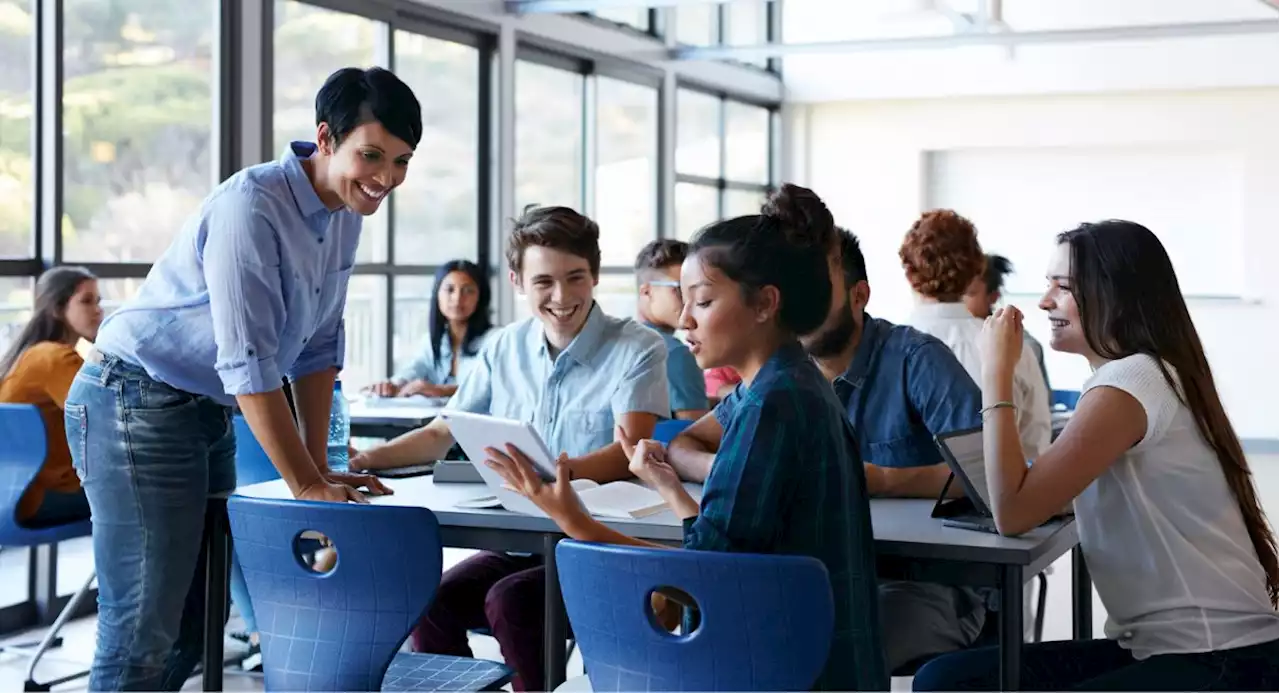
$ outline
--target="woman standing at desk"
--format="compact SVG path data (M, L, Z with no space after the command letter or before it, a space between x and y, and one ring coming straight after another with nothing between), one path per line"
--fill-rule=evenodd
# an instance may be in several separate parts
M1277 690L1277 543L1261 507L1241 444L1227 417L1168 255L1155 234L1134 222L1104 221L1061 234L1048 274L1049 287L1039 306L1050 315L1052 349L1084 356L1093 369L1074 414L1061 436L1028 468L1013 415L1013 375L1024 345L1020 311L1005 307L988 319L982 333L985 473L997 527L1013 536L1040 525L1073 500L1081 549L1107 614L1106 639L1031 644L1024 647L1022 682L1027 690ZM915 676L915 690L995 690L1000 657L993 647L947 654L926 664Z
M380 397L406 397L419 394L431 397L450 397L478 354L493 325L490 315L491 289L485 273L476 263L465 260L453 260L442 266L436 273L434 281L435 291L429 322L429 333L417 358L390 380L374 384L368 390Z
M379 493L385 489L370 477L330 472L325 455L333 383L344 354L343 310L362 222L402 180L421 134L420 107L408 87L386 70L346 68L331 74L316 96L316 142L292 142L277 161L249 167L217 186L152 269L137 296L103 323L95 348L76 377L66 404L66 429L74 463L90 502L99 596L97 644L89 690L179 690L201 655L205 568L200 548L207 496L233 489L235 472L231 406L239 406L255 436L298 499L361 502L355 484ZM282 373L291 378L297 419L291 412L282 387Z

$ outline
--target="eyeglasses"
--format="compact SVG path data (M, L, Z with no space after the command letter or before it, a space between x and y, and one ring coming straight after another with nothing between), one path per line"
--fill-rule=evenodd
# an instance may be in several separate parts
M666 287L673 288L678 296L682 295L679 281L665 280L651 280L653 281L646 282L651 286Z

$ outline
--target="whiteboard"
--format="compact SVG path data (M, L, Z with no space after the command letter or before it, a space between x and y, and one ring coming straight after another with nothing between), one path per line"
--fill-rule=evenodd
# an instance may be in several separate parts
M926 158L926 203L929 208L951 208L975 222L984 252L1001 254L1013 261L1015 272L1006 279L1007 294L1041 294L1045 287L1045 273L1057 234L1085 222L1115 218L1131 220L1148 227L1160 238L1170 256L1184 295L1202 297L1241 297L1245 289L1242 218L1243 212L1244 156L1224 146L1175 144L1089 147L974 148L929 152Z

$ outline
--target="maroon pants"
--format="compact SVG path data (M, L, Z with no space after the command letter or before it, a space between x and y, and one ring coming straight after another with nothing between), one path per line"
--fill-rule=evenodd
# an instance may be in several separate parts
M543 645L543 608L545 573L540 556L516 556L483 551L445 572L431 607L413 632L414 651L465 657L473 657L467 638L467 630L488 628L498 642L505 662L517 672L512 684L516 691L541 690L544 686Z

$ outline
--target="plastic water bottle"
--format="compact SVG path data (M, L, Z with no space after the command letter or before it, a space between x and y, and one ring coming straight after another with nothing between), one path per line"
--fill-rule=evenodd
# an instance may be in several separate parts
M350 426L349 407L341 388L341 380L335 380L333 391L331 415L328 432L327 457L327 463L331 471L347 471L349 460L348 448L350 437Z

